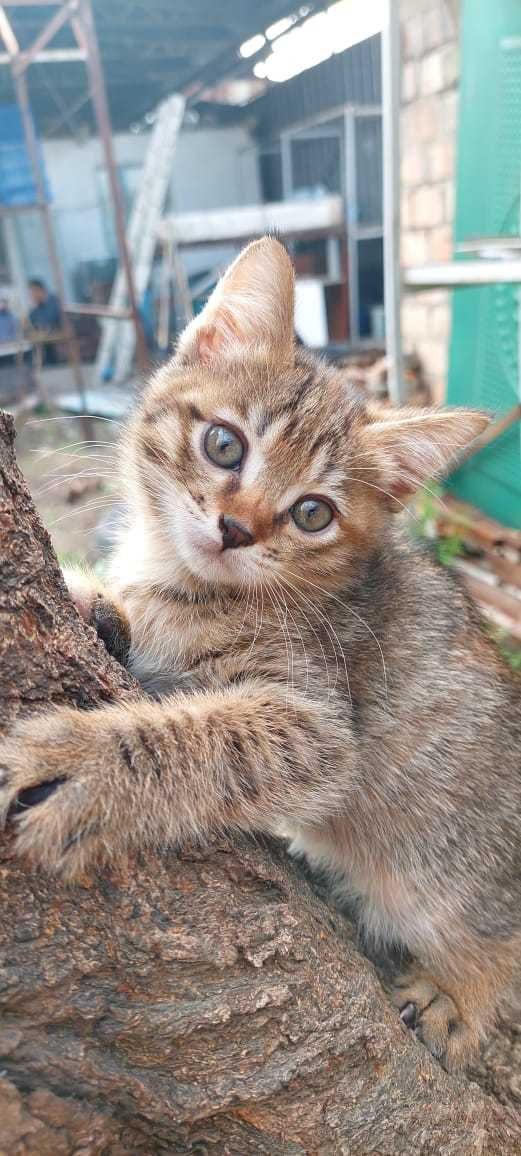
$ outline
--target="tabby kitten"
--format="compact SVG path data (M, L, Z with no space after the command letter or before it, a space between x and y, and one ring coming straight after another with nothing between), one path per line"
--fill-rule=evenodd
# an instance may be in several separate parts
M411 493L484 428L486 418L467 411L369 411L338 371L294 349L293 268L281 244L267 237L247 248L225 275L201 316L190 324L171 363L157 373L127 430L121 464L131 515L115 557L110 595L86 581L71 580L76 604L87 619L97 621L149 693L141 701L86 711L64 708L19 724L0 748L3 816L17 809L17 852L71 880L86 868L142 846L165 846L226 828L283 833L314 862L326 867L357 900L367 934L408 948L419 964L398 983L396 1001L432 1052L453 1069L469 1062L512 984L521 931L520 688L487 641L461 587L398 529L394 515Z

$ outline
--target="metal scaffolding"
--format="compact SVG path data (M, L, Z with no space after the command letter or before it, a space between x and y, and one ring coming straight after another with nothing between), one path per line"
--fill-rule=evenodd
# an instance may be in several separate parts
M86 396L77 340L71 317L83 314L133 320L139 368L146 369L148 362L145 338L137 300L132 266L125 231L125 215L114 155L109 110L91 0L30 0L30 6L57 9L28 48L21 49L7 10L28 6L29 0L4 0L0 7L0 37L5 46L5 52L0 54L0 63L9 66L22 121L24 136L36 194L34 204L4 207L1 212L11 214L32 209L40 213L56 292L64 320L64 336L75 383L85 409ZM65 284L50 208L46 193L44 171L30 107L26 73L33 63L59 63L80 61L85 63L88 77L87 99L91 99L104 155L112 201L120 265L124 274L129 308L113 310L106 306L85 305L66 301ZM67 23L72 31L77 47L55 48L49 47L57 34Z

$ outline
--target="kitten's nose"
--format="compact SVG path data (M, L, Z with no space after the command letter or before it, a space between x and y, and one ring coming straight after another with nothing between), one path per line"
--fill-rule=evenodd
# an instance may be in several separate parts
M219 520L219 527L222 533L223 550L248 546L254 543L253 535L241 524L230 517L222 514Z

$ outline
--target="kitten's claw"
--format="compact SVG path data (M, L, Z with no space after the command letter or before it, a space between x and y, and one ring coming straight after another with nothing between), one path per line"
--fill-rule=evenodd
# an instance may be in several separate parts
M449 1071L457 1071L465 1068L476 1056L479 1049L479 1028L463 1017L455 1001L449 993L440 989L434 979L419 968L397 979L393 995L393 1001L400 1011L400 1018L418 1037L436 1059L440 1060Z
M103 829L107 826L101 754L107 747L108 736L95 731L89 714L64 708L46 716L18 724L10 736L0 743L0 821L9 822L14 829L14 852L37 866L72 879L81 874L88 865L106 859Z
M64 569L64 575L70 596L83 620L93 627L109 653L123 666L127 666L131 642L131 633L129 620L121 603L109 592L103 589L95 577L73 568Z
M416 1004L410 1001L409 1001L400 1009L400 1018L405 1025L413 1030L417 1027L418 1011Z

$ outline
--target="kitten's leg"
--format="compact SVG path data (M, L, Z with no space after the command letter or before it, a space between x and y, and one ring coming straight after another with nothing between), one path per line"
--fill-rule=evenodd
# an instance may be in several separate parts
M475 938L472 943L462 926L459 942L447 946L447 967L425 968L417 964L395 981L393 1001L399 1009L404 1022L413 1029L435 1057L442 1061L449 1072L465 1068L477 1058L480 1044L496 1017L499 1000L511 985L516 951L514 940L500 944ZM462 945L466 940L466 951L462 951Z
M303 823L319 823L342 808L351 782L356 753L350 732L326 704L295 698L287 708L286 686L250 681L225 692L182 695L155 704L145 700L86 712L64 708L18 725L12 735L0 745L0 812L16 812L16 850L38 864L73 879L87 864L112 858L132 847L168 844L226 827L275 831L281 817Z
M109 653L122 665L126 665L130 649L131 637L130 624L123 605L112 592L107 590L94 574L71 567L66 567L63 572L70 595L80 615L89 625L93 626Z

